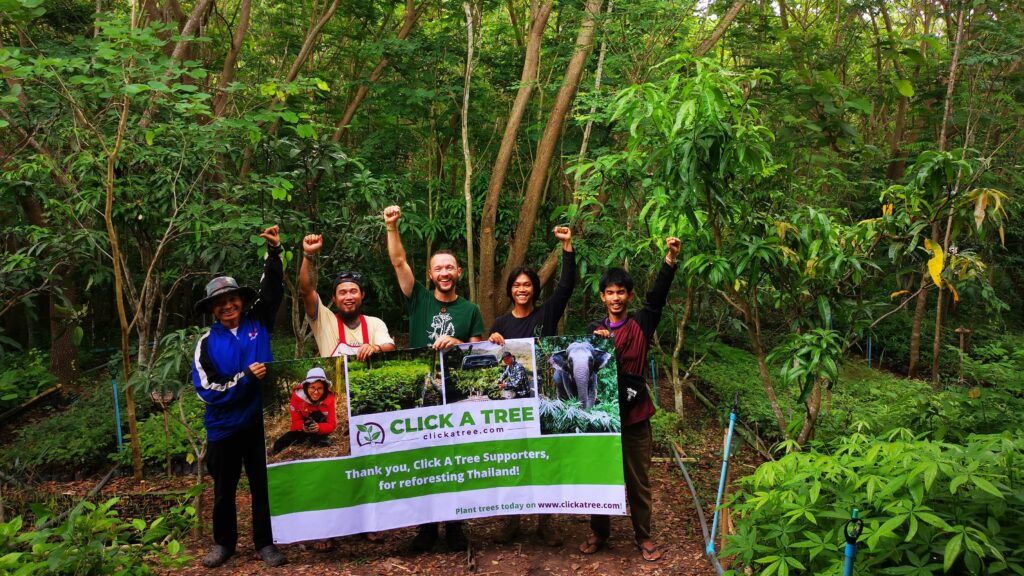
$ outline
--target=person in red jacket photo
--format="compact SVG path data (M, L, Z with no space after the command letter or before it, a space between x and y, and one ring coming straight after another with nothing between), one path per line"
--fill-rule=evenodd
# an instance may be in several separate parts
M336 426L335 397L331 389L331 383L322 368L317 367L309 370L304 381L294 389L289 406L291 421L290 430L275 441L271 454L276 454L293 444L304 443L310 446L328 446L327 435L334 431Z

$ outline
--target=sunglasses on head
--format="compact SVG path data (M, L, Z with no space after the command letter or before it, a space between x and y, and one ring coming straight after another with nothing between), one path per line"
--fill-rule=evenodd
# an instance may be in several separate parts
M336 285L343 282L353 282L361 286L362 286L362 275L356 272L345 271L338 274L335 279L334 283Z

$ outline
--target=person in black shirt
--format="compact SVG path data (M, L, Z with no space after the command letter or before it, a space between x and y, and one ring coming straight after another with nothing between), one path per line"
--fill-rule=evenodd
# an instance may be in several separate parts
M508 277L506 291L513 304L513 310L494 319L489 340L497 345L503 345L505 339L551 336L556 334L557 326L565 310L574 288L576 272L575 256L571 241L572 234L570 228L561 226L553 228L554 236L561 242L563 247L561 276L557 285L549 300L538 306L536 302L540 288L539 277L535 271L527 267L515 268Z
M492 325L489 341L503 346L505 339L526 338L556 335L557 327L572 294L575 285L576 269L575 256L572 245L572 233L570 227L558 226L553 229L554 236L562 243L562 267L559 282L550 298L540 306L536 304L540 288L539 275L529 267L515 268L508 277L506 289L513 306L511 311L496 318ZM556 546L562 545L562 538L554 531L550 515L543 514L538 516L538 533L547 545ZM511 542L518 533L520 525L520 515L507 516L503 527L494 541L501 543Z

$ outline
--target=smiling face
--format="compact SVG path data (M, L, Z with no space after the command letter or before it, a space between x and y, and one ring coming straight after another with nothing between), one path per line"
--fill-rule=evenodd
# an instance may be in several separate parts
M438 291L443 294L449 294L454 293L457 282L461 274L461 269L458 265L456 258L452 254L440 253L434 255L430 261L428 273L431 280Z
M214 300L210 307L215 318L224 326L229 329L237 327L240 323L243 306L243 301L238 292L232 292L223 295Z
M341 282L335 287L334 300L334 304L337 310L344 316L354 315L359 313L362 305L364 295L359 285L354 282Z
M613 284L607 286L600 293L601 300L605 304L609 317L621 317L625 315L627 311L634 294L621 285Z
M532 281L528 275L524 273L517 276L512 285L511 290L512 297L515 304L523 306L532 306L535 288Z
M316 381L309 384L307 388L307 394L310 400L314 402L319 402L323 398L325 391L325 387L324 383L320 381Z

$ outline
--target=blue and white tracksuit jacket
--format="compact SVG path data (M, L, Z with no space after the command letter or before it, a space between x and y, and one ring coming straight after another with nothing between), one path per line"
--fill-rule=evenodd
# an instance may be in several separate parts
M199 397L206 404L205 425L209 443L224 439L235 433L260 424L262 416L262 399L261 382L247 367L254 362L273 362L273 356L270 344L273 324L283 296L283 273L280 247L269 247L259 292L251 308L245 313L235 334L217 321L200 338L195 349L192 367L194 386Z

